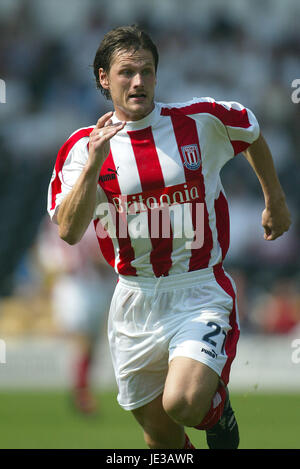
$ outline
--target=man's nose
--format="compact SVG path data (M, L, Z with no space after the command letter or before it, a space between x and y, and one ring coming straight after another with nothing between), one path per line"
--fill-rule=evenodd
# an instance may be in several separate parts
M143 78L141 73L136 73L133 78L133 85L134 87L138 87L143 86Z

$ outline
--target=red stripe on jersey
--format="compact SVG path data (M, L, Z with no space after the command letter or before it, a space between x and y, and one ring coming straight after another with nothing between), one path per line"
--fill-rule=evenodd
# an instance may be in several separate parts
M51 210L55 209L56 202L56 198L59 193L61 193L61 180L59 174L62 170L69 153L74 145L83 137L88 137L92 131L94 127L88 127L90 128L81 129L74 133L64 144L59 150L55 165L55 177L51 184L51 193L52 197Z
M150 233L157 232L157 237L151 237L152 250L150 254L150 261L152 265L153 271L156 277L167 276L172 265L171 255L172 253L172 240L173 236L170 219L169 210L167 206L162 210L164 210L164 215L163 215L161 210L155 209L153 210L158 210L158 216L155 220L156 225L154 228L152 223L153 217L153 211L148 210L148 224ZM169 229L170 237L163 237L162 230L163 230L162 226L163 222L162 223L163 216L165 223L169 223Z
M222 259L224 259L229 248L230 236L230 225L228 205L225 195L221 191L217 200L216 198L214 205L216 217L216 225L218 237L218 241L220 245L222 252Z
M132 146L140 178L142 189L144 191L159 189L165 187L165 184L162 171L156 149L151 127L134 131L128 131ZM163 238L160 231L161 223L161 213L156 221L160 225L153 231L159 231L159 237L151 237L153 230L151 215L153 217L151 209L148 212L148 224L152 248L150 259L154 273L156 277L164 276L168 275L172 262L171 258L172 250L172 240L173 236L170 224L170 236Z
M130 138L138 170L143 191L164 187L164 180L156 149L151 127L139 130L127 132Z
M234 289L230 280L225 274L224 270L221 264L219 264L213 267L215 278L218 283L227 294L231 296L233 303L232 310L229 318L229 322L231 329L227 334L225 345L225 350L227 357L226 362L221 374L221 378L226 386L228 384L231 366L236 354L237 343L239 338L240 333L237 320L236 301L236 297Z
M222 105L216 102L198 102L193 104L186 106L178 108L162 108L161 114L166 116L170 115L179 114L189 115L203 113L207 113L212 115L216 117L226 126L246 128L250 127L251 125L248 118L248 114L246 108L239 110L232 108L229 109Z
M117 267L119 273L123 275L137 276L136 269L131 264L135 257L134 252L128 232L128 228L126 214L119 213L114 210L113 217L116 221L116 234L119 246L119 261ZM105 192L105 193L109 202L113 208L113 202L112 197L116 194L120 195L121 191L117 177L109 181L109 191L108 189L108 185L99 180L99 184ZM108 174L108 168L112 170L116 173L116 169L111 151L101 167L100 175ZM99 243L104 256L105 258L106 256L104 252L107 247L110 251L112 246L108 246L108 242L102 239L98 238ZM110 255L108 251L107 255Z
M236 155L246 150L250 145L250 143L242 141L235 140L237 141L231 140L231 143L234 151L234 155Z
M204 230L204 242L202 248L191 248L191 256L189 264L189 271L199 270L199 269L208 267L211 251L213 246L212 233L209 224L208 210L207 209L205 199L205 185L204 178L202 173L201 154L196 123L191 119L177 112L171 114L171 118L176 139L178 148L184 167L186 181L198 179L200 187L200 199L191 202L191 206L193 229L195 231L199 229L197 226L196 209L196 203L204 203L204 227L199 227ZM198 155L200 166L196 169L189 169L188 167L191 162L194 163L197 161L197 154L196 147L198 150ZM192 156L188 156L186 152L186 148L192 148ZM195 148L195 152L193 154L193 148Z
M97 220L94 220L94 229L95 227L96 234L100 249L106 261L114 268L115 264L115 255L113 243L111 239L107 233L107 237L101 237L101 239L98 235L99 231L99 225L101 225L101 232L104 232L105 230L99 219L95 219Z

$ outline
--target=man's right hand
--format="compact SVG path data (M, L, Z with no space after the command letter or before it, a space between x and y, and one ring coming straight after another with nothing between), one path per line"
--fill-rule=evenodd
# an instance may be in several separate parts
M57 219L59 226L59 234L61 238L70 244L75 244L81 239L87 228L92 218L96 204L96 195L99 173L102 165L110 150L110 139L125 126L126 122L112 123L112 112L109 112L100 118L90 135L89 146L89 156L88 161L72 189L61 203L57 215ZM100 131L103 135L98 135Z
M100 170L101 167L105 159L108 155L110 150L110 139L115 135L121 130L123 129L127 122L120 122L113 124L111 119L113 112L109 112L99 118L95 127L90 135L89 144L89 165L96 168Z

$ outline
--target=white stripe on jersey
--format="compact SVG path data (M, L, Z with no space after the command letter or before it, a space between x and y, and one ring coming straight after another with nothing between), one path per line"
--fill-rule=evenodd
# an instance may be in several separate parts
M175 136L173 132L171 134L170 129L172 126L170 117L167 115L158 129L155 125L152 129L155 144L163 176L165 182L165 186L169 186L179 184L185 182L185 177L181 159L177 149L177 145Z
M138 193L142 192L142 188L136 161L130 141L126 135L116 135L111 141L110 143L113 161L118 171L118 180L120 188L121 194L131 194ZM124 157L126 154L126 158Z

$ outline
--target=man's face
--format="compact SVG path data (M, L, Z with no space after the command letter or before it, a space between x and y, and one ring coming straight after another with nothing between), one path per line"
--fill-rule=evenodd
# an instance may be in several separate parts
M113 55L109 72L107 74L101 67L99 70L99 76L100 82L104 89L108 89L110 93L118 119L126 121L133 121L142 119L152 111L154 107L154 91L156 83L156 77L154 59L150 50L140 49L136 51L126 51L122 50L118 51Z

